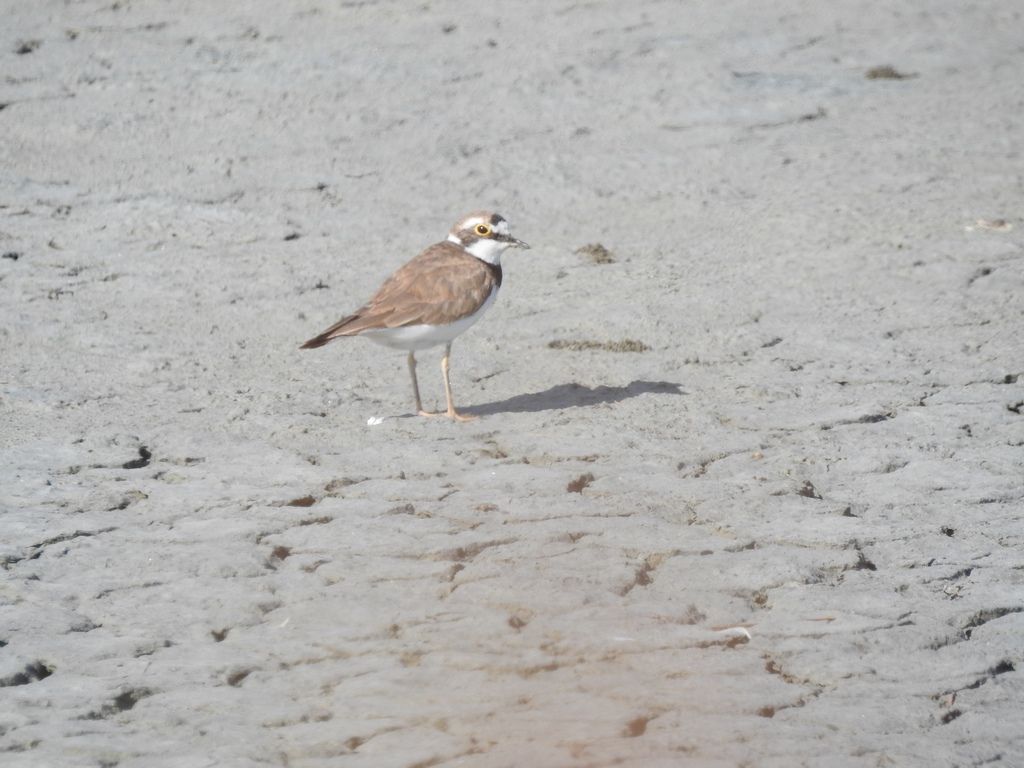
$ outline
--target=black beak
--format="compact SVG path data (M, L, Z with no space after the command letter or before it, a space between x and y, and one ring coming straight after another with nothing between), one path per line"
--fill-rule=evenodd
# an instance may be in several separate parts
M528 249L531 247L526 242L510 236L502 238L507 242L513 247L524 249Z

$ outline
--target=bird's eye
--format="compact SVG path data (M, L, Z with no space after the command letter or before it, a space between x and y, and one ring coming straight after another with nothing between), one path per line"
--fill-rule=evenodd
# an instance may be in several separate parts
M491 234L491 229L488 225L484 224L478 224L475 229L476 233L480 236L485 237Z

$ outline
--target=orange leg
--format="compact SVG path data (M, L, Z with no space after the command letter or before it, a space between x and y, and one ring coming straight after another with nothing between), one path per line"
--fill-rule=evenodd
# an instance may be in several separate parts
M476 419L476 416L460 414L455 409L449 377L449 361L451 350L451 343L446 345L444 357L442 359L442 368L447 404L447 416L452 419L458 421L468 421Z
M426 416L434 414L423 411L421 399L416 372L417 363L413 351L410 351L407 358L408 366L411 377L417 414Z

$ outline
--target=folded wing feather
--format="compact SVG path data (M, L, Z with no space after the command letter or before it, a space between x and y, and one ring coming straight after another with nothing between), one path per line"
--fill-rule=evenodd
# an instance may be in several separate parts
M365 330L425 324L444 325L474 312L485 302L500 279L492 268L453 243L443 241L428 248L389 277L374 296L356 312L343 318L317 336L304 343L302 349L322 346L334 338L357 335Z

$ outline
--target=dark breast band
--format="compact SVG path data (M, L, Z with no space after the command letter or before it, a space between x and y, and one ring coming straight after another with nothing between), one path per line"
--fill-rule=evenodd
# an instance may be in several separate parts
M488 269L492 276L497 286L500 287L502 283L502 279L503 275L501 266L497 264L492 264L485 261L484 264Z

